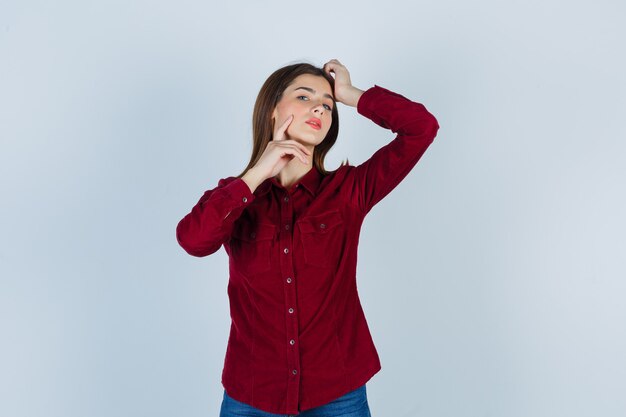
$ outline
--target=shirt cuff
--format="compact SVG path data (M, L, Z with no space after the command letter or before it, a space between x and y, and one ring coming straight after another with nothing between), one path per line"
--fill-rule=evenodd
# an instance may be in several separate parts
M246 206L250 204L255 199L255 195L251 191L248 185L240 178L236 178L224 187L224 189L229 196L241 206Z

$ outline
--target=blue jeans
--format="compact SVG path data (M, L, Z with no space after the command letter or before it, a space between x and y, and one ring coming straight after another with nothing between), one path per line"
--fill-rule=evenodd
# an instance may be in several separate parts
M365 384L360 387L331 402L321 406L301 412L297 417L371 417L366 394L366 389ZM268 413L236 400L232 398L224 391L223 401L221 406L220 417L289 417L290 415Z

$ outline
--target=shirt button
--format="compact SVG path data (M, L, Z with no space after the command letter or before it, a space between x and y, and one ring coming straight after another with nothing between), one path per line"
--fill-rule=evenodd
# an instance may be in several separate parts
M293 314L294 310L293 308L289 308L289 310L288 310L290 314Z
M250 236L253 240L256 236L256 233L255 232L251 232L253 233L250 233Z
M289 224L286 224L285 227L286 230L289 230L290 226Z
M242 200L245 204L248 200L247 197L243 197Z
M325 229L326 227L327 226L323 223L321 223L320 226L321 229Z
M292 345L296 344L295 343L295 340L292 339L292 341L291 339L289 343Z
M285 196L284 199L285 202L288 202L289 201L289 197L287 196Z
M284 252L286 255L289 251L289 249L288 248L284 248Z
M291 283L292 281L291 277L288 277L286 280L287 283Z
M295 370L292 370L292 374L295 375L297 374L297 370L293 369Z

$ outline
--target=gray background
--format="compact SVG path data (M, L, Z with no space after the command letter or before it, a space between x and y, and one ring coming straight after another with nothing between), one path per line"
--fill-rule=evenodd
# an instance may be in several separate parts
M191 258L175 242L175 225L219 178L238 174L248 160L251 147L251 112L261 83L278 67L302 60L320 65L335 57L348 67L354 85L365 90L376 83L426 105L442 125L437 139L410 175L367 216L362 232L358 271L359 292L384 369L367 384L372 416L621 416L626 415L625 194L625 5L616 1L360 1L313 3L279 1L219 2L163 1L1 1L0 10L0 415L10 417L217 416L223 393L220 380L229 327L227 257L223 249L208 258ZM340 105L341 134L327 161L332 170L345 158L358 165L394 136L356 113L354 108Z

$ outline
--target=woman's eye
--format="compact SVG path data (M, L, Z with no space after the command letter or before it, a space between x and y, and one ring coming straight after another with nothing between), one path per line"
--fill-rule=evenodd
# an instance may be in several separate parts
M302 96L297 96L298 99L303 99L307 100L310 99L306 96L300 95ZM324 104L324 106L328 111L332 111L332 107L326 104Z

